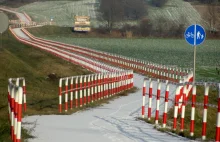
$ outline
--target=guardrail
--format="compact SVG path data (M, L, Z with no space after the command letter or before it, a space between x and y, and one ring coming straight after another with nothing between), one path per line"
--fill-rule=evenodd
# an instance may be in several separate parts
M17 39L21 42L25 44L30 45L34 47L36 47L46 51L59 57L63 59L73 63L76 64L80 65L85 68L93 72L104 72L108 71L112 72L114 71L118 71L122 70L122 69L108 65L105 64L101 62L97 61L96 60L87 58L76 54L68 52L64 50L51 46L40 43L33 41L22 38L17 36L11 28L9 28L12 33L16 38Z
M120 93L133 87L133 71L129 70L127 71L111 72L107 72L103 73L86 75L76 76L61 78L59 82L59 111L61 114L62 110L62 96L64 93L65 97L65 112L67 112L68 108L68 103L69 101L69 106L71 110L75 104L75 108L84 106L93 102L96 101L110 97L113 95Z
M140 60L139 60L132 58L123 56L100 51L83 47L72 45L62 43L44 39L38 38L29 33L27 30L23 29L21 30L30 38L35 41L53 46L55 46L61 49L83 55L92 58L119 66L124 68L135 69L133 70L140 72L138 73L148 74L148 75L153 77L157 77L161 79L167 79L169 80L178 82L179 79L184 78L182 77L186 75L192 70L188 69L184 69L166 66Z
M10 78L8 81L8 102L9 114L9 118L11 126L11 138L13 142L20 142L21 140L21 130L22 112L22 104L24 104L24 110L25 112L26 110L26 91L25 80L22 76L22 78ZM20 86L19 83L21 80L23 84L23 86ZM24 96L24 103L22 101ZM15 82L15 83L12 82L16 81Z
M155 79L151 78L146 78L144 81L143 88L143 92L142 97L143 95L142 112L142 118L145 118L145 100L146 94L149 95L148 102L148 115L147 117L149 121L151 119L151 115L152 97L156 97L156 107L155 120L155 124L158 124L160 107L164 107L162 122L162 127L164 128L166 127L167 119L168 102L170 101L171 104L174 104L173 128L174 132L177 128L177 122L178 114L180 114L180 131L183 132L184 130L185 108L187 104L191 104L191 110L190 131L190 136L194 136L194 131L195 127L194 123L195 117L195 109L196 101L196 87L199 86L204 86L205 90L204 95L204 103L202 104L203 108L202 132L202 140L205 140L206 138L207 116L207 112L208 106L216 108L217 106L218 110L218 111L216 123L216 141L220 141L220 83L204 82L197 82L193 84L192 79L193 78L188 78L188 80L185 76L185 80L183 80L178 83L166 80ZM210 86L218 88L219 92L218 99L218 106L208 104L208 100L209 88ZM170 93L169 94L169 89L171 84L176 86L175 93L175 99L169 97ZM165 92L163 97L164 99L164 106L160 105L161 91L161 85L165 86L163 91ZM146 93L147 81L149 82L149 93ZM153 90L155 91L152 81L154 81L156 87L156 94L153 94ZM188 102L189 95L191 94L191 89L192 91L192 101Z

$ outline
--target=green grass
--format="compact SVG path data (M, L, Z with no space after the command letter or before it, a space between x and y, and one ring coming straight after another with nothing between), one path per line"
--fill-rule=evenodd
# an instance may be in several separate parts
M94 33L80 34L76 33L72 33L71 28L61 28L53 26L45 26L47 27L35 28L29 29L30 32L37 36L48 39L58 41L90 48L122 55L135 58L153 62L166 65L176 65L182 67L193 68L193 47L187 44L184 39L169 39L147 38L136 38L132 39L114 38L105 38L95 37ZM220 77L216 70L216 65L220 71L220 47L217 45L220 45L220 40L206 40L202 45L197 47L196 66L196 77L197 81L201 80L216 81L220 81Z
M58 79L54 80L46 79L49 73L55 73L59 77L71 76L85 74L89 74L90 72L84 69L79 66L71 64L52 55L43 51L22 44L15 40L13 36L7 32L3 35L3 48L0 49L0 68L1 66L0 75L0 142L9 141L9 135L10 127L8 121L7 87L8 81L7 83L8 78L25 77L26 81L27 89L27 102L28 111L25 115L35 114L54 113L58 112ZM22 136L26 138L30 136L26 132L26 130L23 130Z

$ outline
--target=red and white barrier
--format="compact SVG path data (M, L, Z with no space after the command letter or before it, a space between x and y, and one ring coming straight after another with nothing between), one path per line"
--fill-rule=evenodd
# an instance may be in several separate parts
M205 89L204 100L204 106L203 117L202 132L202 140L205 140L206 138L206 134L207 120L207 115L208 103L208 99L209 85L208 87L207 83L204 84Z
M8 96L9 114L9 118L11 125L11 138L13 142L20 142L21 140L21 128L22 114L22 110L23 98L26 94L24 92L23 88L25 88L25 82L24 78L10 78L8 82ZM23 82L23 86L19 86L19 82L21 81ZM26 101L25 103L25 107L24 108L26 112ZM15 80L15 84L14 82Z
M129 82L132 78L133 71L127 70L129 71L112 72L108 72L96 74L77 76L61 78L59 82L59 111L61 114L62 110L62 95L65 95L65 101L64 99L65 105L65 112L69 111L68 110L68 107L73 108L73 104L72 102L74 97L76 106L75 107L79 106L78 105L78 91L79 93L80 100L79 101L80 107L84 106L95 101L110 97L111 96L115 95L121 92L132 88L133 84L128 84L118 83L121 82ZM70 105L68 105L68 98L70 98ZM80 87L77 86L80 84ZM116 89L116 85L117 83L117 87ZM117 78L116 76L117 73Z
M169 92L169 85L167 80L166 82L166 86L165 99L165 104L163 118L163 128L165 128L166 127L167 119L168 106Z
M108 53L95 50L72 45L70 45L58 42L37 38L30 34L27 30L23 29L22 30L23 32L33 40L39 42L37 43L41 43L57 47L57 48L61 48L72 52L81 54L81 55L97 59L104 62L113 63L113 64L128 68L134 69L141 73L152 74L150 75L160 77L165 77L170 80L175 81L176 81L182 76L187 74L188 70L189 69L184 70L176 68L170 68L170 70L161 65L154 64L152 63L150 64L144 61L139 60L126 57L122 56L120 56ZM169 74L168 75L168 77L167 77L165 73Z
M146 85L149 81L149 99L147 103L149 104L148 107L148 121L149 119L150 121L152 108L151 109L152 97L153 95L156 99L155 104L156 108L153 108L153 111L156 111L155 120L155 124L158 124L159 119L160 115L159 110L161 109L158 107L164 107L162 126L164 128L166 127L167 119L167 115L168 105L169 101L171 101L170 103L174 104L173 125L173 131L177 130L177 127L179 104L181 104L181 108L180 123L180 131L182 132L186 129L184 128L185 114L185 108L187 104L190 104L191 108L191 116L190 127L189 132L190 130L190 136L194 136L195 122L195 117L196 95L196 86L204 86L205 90L204 97L204 101L203 105L204 107L203 114L202 129L201 134L202 132L202 140L206 140L207 121L208 111L207 113L208 106L210 106L217 107L212 105L208 104L208 100L209 88L211 86L217 88L218 88L218 108L216 124L216 141L220 141L220 84L214 83L209 83L197 82L193 84L189 78L188 82L184 82L178 83L160 79L148 78L147 77L144 81L143 88L143 92L142 96L143 96L142 112L141 114L143 119L145 115L145 105ZM174 100L171 96L169 99L169 85L171 84L176 87L175 92L175 98ZM191 102L188 102L187 96L189 97L191 91L189 89L191 85L192 87L192 98ZM164 104L163 106L160 102L160 97L165 98L164 100ZM161 88L165 88L160 86L166 86L166 90L161 90ZM160 96L162 91L164 91L165 95ZM154 87L156 82L156 84L157 88L153 89L153 85ZM154 94L155 90L157 92ZM181 93L182 90L182 95Z
M157 86L158 84L157 89L157 95L156 100L157 98L156 103L156 107L155 120L155 124L158 124L159 115L159 111L160 99L161 87L161 83L159 79L158 80Z
M217 116L216 129L216 134L215 141L220 141L220 82L218 85L219 94L218 95L218 107Z
M192 103L191 107L192 105L191 110L191 115L190 130L190 136L194 136L194 127L195 121L194 123L195 117L195 110L196 96L196 85L193 85L192 96Z

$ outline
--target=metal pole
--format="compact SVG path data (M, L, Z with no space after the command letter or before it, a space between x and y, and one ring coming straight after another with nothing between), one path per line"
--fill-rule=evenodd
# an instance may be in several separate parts
M194 46L194 61L193 74L193 83L195 83L196 77L195 71L196 69L196 46Z
M194 34L194 61L193 74L193 83L195 83L196 79L196 73L195 75L196 65L196 36L197 38L196 33L196 25L195 23Z

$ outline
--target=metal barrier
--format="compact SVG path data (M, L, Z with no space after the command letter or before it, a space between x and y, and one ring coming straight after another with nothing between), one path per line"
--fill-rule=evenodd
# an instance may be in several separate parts
M81 107L94 102L100 100L110 97L121 92L129 89L133 87L133 71L129 70L129 71L112 72L108 72L96 74L85 75L62 78L61 78L59 82L59 111L61 114L62 110L62 95L65 95L65 111L66 113L68 109L68 105L72 110L74 104L75 108L80 107Z
M57 47L57 48L76 53L85 56L109 63L122 67L132 69L139 72L140 73L147 74L153 77L157 77L161 79L166 79L177 82L191 71L190 69L185 69L160 65L149 62L144 61L133 58L123 56L105 52L100 51L83 47L66 44L54 41L44 39L36 37L29 33L26 29L22 28L22 31L30 38L35 41L45 44Z
M152 108L152 96L156 96L155 120L155 124L158 124L160 107L164 107L162 119L162 127L164 128L166 127L167 119L168 103L170 103L175 106L174 107L173 122L173 130L175 131L177 128L177 124L178 114L180 114L180 131L183 132L184 130L185 108L187 104L191 104L191 110L190 131L190 136L194 136L194 131L195 127L194 123L195 117L195 108L196 104L202 105L203 107L202 133L202 140L206 139L207 117L207 112L208 106L216 108L218 108L217 114L216 127L216 141L220 141L220 83L204 82L197 82L193 84L192 79L193 78L187 78L187 76L186 75L184 82L183 80L178 83L165 80L151 78L147 78L144 80L143 87L143 92L142 97L143 95L142 114L142 118L145 118L145 104L146 106L145 100L146 94L149 95L148 102L148 117L147 115L148 120L151 120ZM209 88L210 86L218 88L218 106L208 104L208 100ZM196 87L199 86L204 86L205 90L204 95L204 102L203 104L199 103L196 103ZM175 90L175 99L173 99L174 96L168 96L172 94L170 94L170 85L172 85L176 86ZM161 95L161 87L165 88L163 91L165 92L163 97L164 99L164 105L160 105ZM146 93L147 81L149 81L149 93ZM192 91L192 101L188 102L189 95L191 94L191 89ZM155 83L157 87L156 89L156 94L153 93L153 90L155 93L155 89L153 89L153 83Z
M9 114L9 118L11 126L11 138L13 142L20 142L21 140L21 130L22 112L22 104L24 104L24 111L26 111L26 92L25 79L23 78L10 78L8 81L8 102ZM23 85L24 86L19 86L19 82L22 81ZM24 99L24 103L22 102ZM15 83L12 82L16 81L15 82Z

